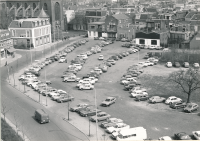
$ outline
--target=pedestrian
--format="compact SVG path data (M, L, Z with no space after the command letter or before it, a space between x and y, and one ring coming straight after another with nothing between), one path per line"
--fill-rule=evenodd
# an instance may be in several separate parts
M7 66L7 62L6 60L5 66Z

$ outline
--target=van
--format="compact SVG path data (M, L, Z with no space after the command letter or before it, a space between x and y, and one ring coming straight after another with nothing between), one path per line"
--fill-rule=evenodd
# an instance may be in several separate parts
M126 129L119 131L117 137L116 136L117 141L123 141L130 140L128 141L137 140L142 140L147 139L147 134L146 129L145 129L142 127L136 127L134 128Z
M50 122L49 115L42 109L37 109L35 112L35 118L38 122L42 124L43 123L49 123Z

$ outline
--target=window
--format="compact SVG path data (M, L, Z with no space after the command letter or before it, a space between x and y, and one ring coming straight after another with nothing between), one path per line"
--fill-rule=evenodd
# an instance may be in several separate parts
M46 44L46 36L44 36L44 44Z
M24 6L26 10L28 6L26 2L24 5Z
M119 20L119 24L120 23L123 21Z
M13 7L12 6L11 2L10 4L9 2L9 8Z
M5 9L5 4L3 2L2 7L2 9Z
M47 9L47 5L48 4L44 3L44 11L45 11L49 10Z
M151 40L151 45L157 45L157 40Z
M12 35L14 38L16 34L15 30L12 30Z
M91 26L91 29L95 29L95 26Z
M33 11L36 7L36 4L34 2L33 5Z
M48 34L48 26L46 29L46 34Z
M42 39L42 37L40 37L40 45L42 45L43 44Z
M144 39L140 39L139 42L141 44L145 44L145 40Z
M49 34L47 37L47 43L51 42L50 41L49 38Z
M36 39L36 46L38 46L38 39Z
M28 29L26 32L27 35L25 36L30 37L30 31Z

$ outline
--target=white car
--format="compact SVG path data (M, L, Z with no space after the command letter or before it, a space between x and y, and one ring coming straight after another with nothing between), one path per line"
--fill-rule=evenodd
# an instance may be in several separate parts
M64 77L63 81L66 82L79 82L80 80L80 78L74 77Z
M163 51L169 51L169 49L168 48L164 48Z
M158 138L158 140L172 140L172 138L168 136L165 136Z
M138 90L136 91L135 91L131 93L132 97L136 98L134 97L138 96L148 95L148 93L147 92L143 92L143 91Z
M61 63L65 62L65 57L62 57L59 59L59 63Z
M104 38L102 37L100 37L99 40L104 40Z
M106 132L110 133L117 132L123 129L129 129L130 127L130 126L124 123L119 123L115 125L115 126L107 128L106 131Z
M59 96L60 94L55 92L51 92L47 95L51 97L54 96Z
M194 63L193 66L195 68L199 68L199 63Z
M67 94L67 92L63 90L59 89L56 91L59 93L63 93Z
M166 65L168 68L172 67L172 63L171 62L167 62Z
M90 78L85 78L81 80L80 79L79 83L87 82L91 84L93 84L97 81L93 80L95 79L91 80Z
M195 139L200 140L200 131L193 131L192 133Z
M94 86L91 84L87 84L83 85L80 85L79 88L81 90L90 90L94 89Z
M154 64L154 63L149 61L145 61L145 65L146 64L149 66L153 66Z
M135 82L137 81L133 78L127 78L126 80L122 80L121 83L122 84L124 85L129 83L130 82Z
M99 60L104 60L104 56L103 55L99 55L98 61Z
M90 77L88 78L92 80L90 81L94 81L97 82L98 80L98 79L94 77Z
M81 70L82 69L82 65L80 64L72 64L74 65L69 65L68 68L72 68L75 67L79 69L77 70Z
M147 67L149 65L147 63L143 62L139 62L138 64L144 67Z
M78 89L81 85L90 84L92 83L86 81L83 81L79 82L76 86Z
M180 98L178 98L174 96L170 96L170 97L166 99L165 104L171 104L175 102L182 102L182 99Z
M107 122L118 123L120 123L124 121L121 119L115 118L111 118L107 120Z

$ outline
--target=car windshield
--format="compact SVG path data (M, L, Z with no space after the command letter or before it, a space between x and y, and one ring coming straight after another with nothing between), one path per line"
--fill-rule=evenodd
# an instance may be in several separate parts
M189 105L186 107L191 108L192 108L192 105Z
M105 101L110 101L110 99L106 99Z

